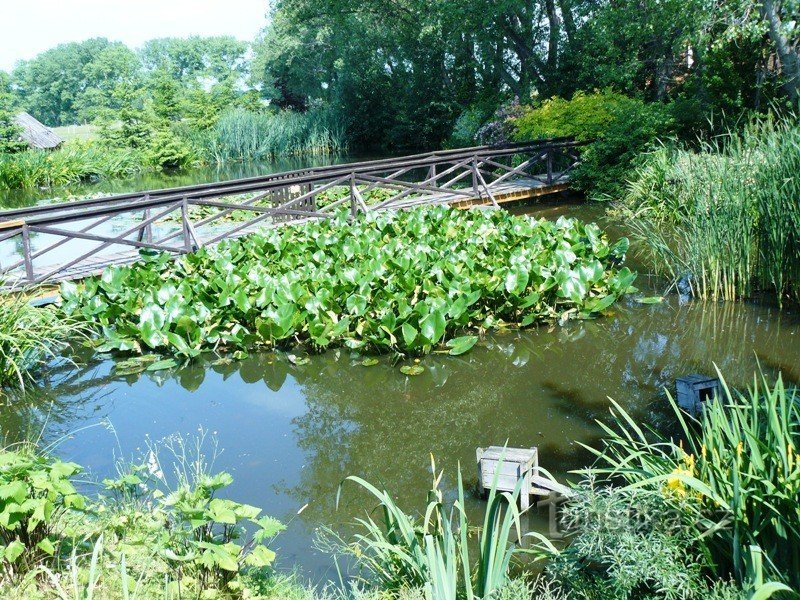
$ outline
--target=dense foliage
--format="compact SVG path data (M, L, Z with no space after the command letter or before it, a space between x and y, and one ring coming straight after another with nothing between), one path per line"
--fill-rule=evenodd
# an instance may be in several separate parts
M23 387L33 380L37 369L48 363L65 347L68 338L80 335L85 328L71 319L67 319L49 307L39 308L32 306L26 293L6 290L0 297L0 389L7 387Z
M63 312L86 320L102 332L104 347L139 352L150 350L194 356L204 349L304 343L317 350L340 344L365 350L425 354L460 332L479 331L505 322L525 326L541 322L593 316L609 306L630 287L635 275L620 265L628 244L625 238L612 245L597 226L563 218L555 222L513 216L501 211L462 211L440 207L370 215L350 222L344 213L335 219L276 229L198 251L175 260L166 255L151 256L132 266L108 268L101 277L62 286ZM475 343L474 337L451 339L451 352L465 351Z
M526 140L567 136L592 143L582 152L581 163L572 175L576 187L591 193L595 197L618 193L622 188L631 168L656 140L670 135L674 129L674 120L667 105L659 103L648 103L608 90L591 94L577 93L569 101L556 97L546 100L539 105L524 108L519 116L513 119L514 138L521 141Z
M698 152L680 148L665 147L650 155L632 178L621 210L653 259L656 267L666 271L692 292L703 298L730 299L745 297L757 291L775 292L779 302L800 300L800 205L797 200L800 195L800 129L795 121L777 122L768 119L754 121L741 132L722 137L702 146Z
M693 539L705 539L718 575L732 574L745 586L752 585L761 566L753 562L753 549L765 557L763 568L769 577L787 582L796 588L800 585L798 570L800 542L800 465L796 454L800 436L800 405L795 391L786 388L780 378L774 383L756 378L750 389L743 393L731 392L725 384L720 398L707 401L698 422L691 421L672 403L682 428L680 443L642 429L617 403L614 407L615 427L604 426L606 433L604 448L595 451L600 458L594 473L624 478L634 488L657 490L677 514L687 516L683 526L691 527Z

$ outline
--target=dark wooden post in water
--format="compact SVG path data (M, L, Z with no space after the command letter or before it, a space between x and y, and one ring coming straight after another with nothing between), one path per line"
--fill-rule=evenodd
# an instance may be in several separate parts
M547 166L547 184L552 186L553 180L553 150L549 149L547 152L546 164Z
M34 275L31 252L30 233L28 224L24 223L22 226L22 233L23 255L25 266L26 276L29 282L34 282Z

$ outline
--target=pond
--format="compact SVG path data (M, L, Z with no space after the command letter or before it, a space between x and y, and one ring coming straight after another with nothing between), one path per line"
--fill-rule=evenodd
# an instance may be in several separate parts
M231 472L235 479L230 496L257 506L291 524L275 541L280 567L298 569L313 582L338 578L331 557L315 549L316 532L322 525L342 529L375 505L346 485L337 508L337 491L344 477L355 474L392 491L401 506L411 511L423 505L431 479L430 454L445 471L444 489L455 494L455 474L459 462L471 490L476 479L475 449L487 445L539 446L541 464L563 480L570 470L587 465L591 458L579 443L596 444L600 431L594 420L608 418L609 396L622 403L642 424L669 429L672 425L663 388L673 388L675 377L696 372L711 374L717 364L733 386L747 385L759 363L769 374L781 370L788 381L800 382L800 315L759 304L682 303L674 294L661 304L642 305L629 298L616 304L608 315L596 320L492 334L464 356L432 355L423 359L424 374L408 378L387 360L366 368L345 348L314 356L308 364L294 365L281 353L254 354L243 360L215 359L178 369L133 376L113 376L113 360L96 356L82 357L77 366L61 366L42 388L9 400L0 409L0 427L11 436L41 431L47 441L59 440L58 454L89 467L95 480L113 474L115 457L141 456L148 442L176 434L195 435L202 430L223 449L214 466ZM602 206L555 202L517 209L550 218L563 214L602 222ZM664 282L640 277L637 284L646 296L663 292ZM468 509L477 515L482 502L471 493ZM547 523L542 515L532 526L544 530Z

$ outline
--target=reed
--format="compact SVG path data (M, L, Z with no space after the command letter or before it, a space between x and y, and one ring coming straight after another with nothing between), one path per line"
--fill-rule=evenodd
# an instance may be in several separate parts
M130 149L108 148L96 144L74 143L50 152L31 150L13 154L0 154L0 189L27 189L68 185L84 181L91 181L108 178L129 176L145 169L145 159L142 153Z
M85 327L47 307L38 308L31 305L25 292L18 291L0 294L0 388L7 387L24 388L26 384L32 382L35 372L55 357L67 345L67 340L85 331Z
M772 291L780 301L800 301L800 211L800 177L800 127L797 123L764 118L752 122L739 133L718 138L704 144L699 152L667 147L655 151L629 182L622 210L656 269L689 283L695 296L714 300L733 300L748 296L757 291Z
M764 559L763 574L799 587L800 582L800 460L797 453L800 442L800 398L795 390L787 389L779 375L775 382L770 382L757 375L747 391L739 393L731 391L723 380L722 397L707 402L699 421L691 420L670 400L681 427L681 442L644 430L615 402L612 412L615 418L612 426L601 424L606 433L603 449L591 449L600 461L589 473L625 479L630 487L659 490L682 514L689 513L697 538L707 540L720 575L731 571L744 586L756 587L760 576L752 559L754 549Z
M282 155L321 155L341 151L346 146L343 123L330 112L322 110L311 110L304 113L285 111L274 113L234 109L223 113L213 130L202 141L208 159L219 163L231 160L265 160Z

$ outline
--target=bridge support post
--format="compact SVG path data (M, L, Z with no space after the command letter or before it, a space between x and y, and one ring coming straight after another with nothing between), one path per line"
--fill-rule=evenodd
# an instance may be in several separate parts
M184 250L187 254L194 250L194 245L192 241L189 221L188 206L188 198L184 195L181 206L181 216L184 246Z
M549 149L547 153L547 157L546 161L547 167L547 184L552 186L553 180L553 150Z
M25 267L27 281L31 284L34 283L35 278L32 261L32 257L29 226L26 222L22 227L22 236L23 256Z
M472 161L471 165L472 177L472 186L476 199L480 199L481 195L478 183L478 174L477 159L477 155L474 155Z

